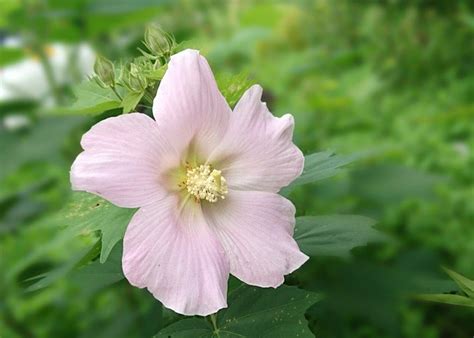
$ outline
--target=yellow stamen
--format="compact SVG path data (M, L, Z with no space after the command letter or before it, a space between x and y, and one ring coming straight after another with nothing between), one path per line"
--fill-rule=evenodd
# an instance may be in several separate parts
M200 203L200 200L206 200L212 203L216 202L219 198L224 199L226 194L228 193L226 181L219 170L214 169L209 165L203 165L193 168L187 164L186 169L187 169L185 186L189 194L193 195L196 202Z

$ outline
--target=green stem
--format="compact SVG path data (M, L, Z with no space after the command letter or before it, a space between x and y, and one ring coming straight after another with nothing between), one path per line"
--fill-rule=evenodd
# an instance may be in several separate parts
M41 64L54 99L57 104L61 103L62 99L62 95L61 90L58 85L55 78L53 69L49 59L45 51L43 46L34 44L33 49L38 56Z
M74 82L80 82L82 74L81 75L81 71L79 68L79 62L78 64L79 58L79 47L78 45L74 45L68 53L68 69L70 69L71 74L71 78L72 78Z
M121 101L123 100L121 96L116 89L115 86L112 86L110 87L115 94Z
M145 90L143 97L147 104L152 105L153 103L154 98L152 94L147 90Z
M218 337L220 337L219 330L217 326L217 315L216 313L209 315L213 328L213 333Z

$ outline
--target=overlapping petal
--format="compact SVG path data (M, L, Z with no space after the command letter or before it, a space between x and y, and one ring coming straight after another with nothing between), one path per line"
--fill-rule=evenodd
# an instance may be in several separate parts
M212 72L205 58L200 55L198 51L189 49L172 56L165 74L161 82L153 104L153 111L156 121L165 127L166 136L176 148L184 150L189 146L202 157L206 157L221 141L228 127L231 110L218 88Z
M73 189L90 192L98 195L121 207L139 207L159 199L166 193L160 182L160 174L170 164L178 159L178 155L173 153L173 149L162 136L155 121L144 114L133 113L103 120L91 128L83 137L81 143L84 150L76 159L72 166L70 176Z
M203 210L206 220L219 238L230 261L230 273L248 284L264 287L276 287L282 284L284 280L284 275L291 273L302 265L308 258L299 249L293 237L295 207L289 201L279 195L273 193L254 191L230 191L226 199L216 204L203 204Z
M221 245L204 220L200 208L192 206L181 208L179 198L171 195L158 203L141 208L133 217L127 229L124 239L123 270L126 277L132 285L142 288L146 287L149 291L167 307L179 313L187 315L207 315L216 312L220 309L226 307L227 283L229 272L229 264Z
M304 163L304 157L300 150L292 142L294 122L293 117L288 114L280 118L273 116L268 109L265 103L261 102L262 88L256 84L245 92L232 113L228 130L218 149L212 155L208 162L218 163L231 188L239 190L253 190L277 192L301 174Z

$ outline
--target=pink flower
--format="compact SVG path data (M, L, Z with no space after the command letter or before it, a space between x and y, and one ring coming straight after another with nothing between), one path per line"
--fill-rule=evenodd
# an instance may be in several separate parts
M146 288L167 307L184 315L208 315L226 307L227 281L230 272L245 283L262 287L277 287L283 283L285 275L299 268L308 258L299 249L292 236L295 222L295 209L291 202L276 193L301 174L304 161L302 153L292 142L294 120L292 115L275 118L261 101L262 88L256 85L248 89L232 111L219 91L207 61L196 50L186 50L173 56L158 90L153 107L154 120L145 114L135 113L109 118L96 124L83 137L81 143L84 150L76 159L71 170L72 189L94 193L121 207L139 208L129 224L124 238L123 271L129 282L136 287Z

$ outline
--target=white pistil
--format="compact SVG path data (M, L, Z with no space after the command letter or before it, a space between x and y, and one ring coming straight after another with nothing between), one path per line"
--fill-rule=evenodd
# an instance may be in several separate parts
M222 175L220 170L212 169L211 165L201 165L195 168L189 167L187 169L185 185L188 193L194 196L197 203L198 202L203 199L212 203L216 202L219 198L224 199L226 194L228 193L226 181Z

